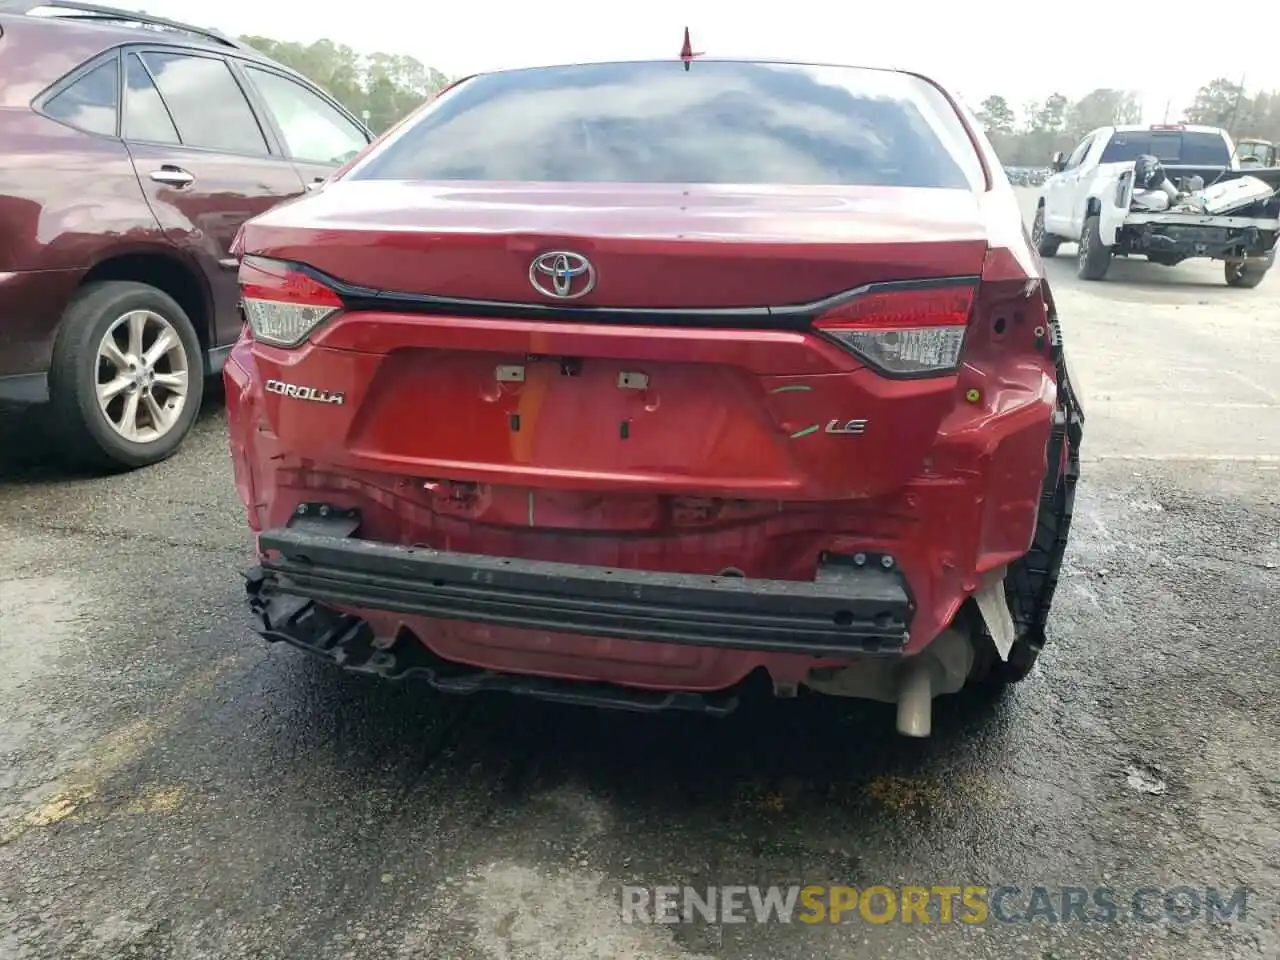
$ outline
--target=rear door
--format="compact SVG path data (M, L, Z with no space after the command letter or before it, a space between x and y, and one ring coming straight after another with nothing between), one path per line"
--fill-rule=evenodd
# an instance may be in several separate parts
M215 311L214 344L232 343L238 333L236 266L229 249L240 226L248 219L305 190L302 178L281 152L270 129L264 130L226 60L214 54L160 47L131 49L125 54L123 135L131 151L139 182L169 240L195 255L211 283Z
M372 138L368 132L338 105L314 89L280 72L259 65L240 62L239 67L257 98L258 107L275 126L281 144L308 186L322 182L367 146Z

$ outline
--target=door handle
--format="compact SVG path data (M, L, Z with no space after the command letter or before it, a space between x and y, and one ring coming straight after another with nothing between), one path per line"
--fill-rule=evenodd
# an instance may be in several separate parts
M164 165L158 170L152 171L149 176L153 181L176 187L185 187L194 182L195 176L189 172L173 165Z
M323 178L317 177L305 185L307 191L314 191L323 186L327 181Z

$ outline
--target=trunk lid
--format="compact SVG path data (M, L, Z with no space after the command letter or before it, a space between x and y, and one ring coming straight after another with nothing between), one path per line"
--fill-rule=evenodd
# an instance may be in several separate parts
M765 307L811 302L873 282L979 274L988 245L976 195L964 190L858 187L742 187L592 184L439 184L347 180L257 218L245 229L246 248L264 256L305 263L348 284L381 291L493 302L662 309ZM529 278L535 256L566 249L589 259L597 274L594 290L571 302L557 301L536 291Z

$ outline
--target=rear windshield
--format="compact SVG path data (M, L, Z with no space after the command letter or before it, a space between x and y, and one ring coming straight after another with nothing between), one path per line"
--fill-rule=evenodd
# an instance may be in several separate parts
M353 172L352 179L747 184L866 185L980 190L986 182L979 159L954 108L935 87L911 75L870 69L706 61L695 61L687 71L681 62L630 63L530 69L478 76L451 90Z
M1143 154L1156 156L1164 164L1196 166L1228 166L1232 157L1222 134L1201 132L1155 131L1138 131L1115 133L1104 150L1099 162L1104 163L1133 161Z

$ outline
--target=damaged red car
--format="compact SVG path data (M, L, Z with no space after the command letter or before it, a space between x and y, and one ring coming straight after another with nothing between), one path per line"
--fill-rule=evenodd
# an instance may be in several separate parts
M424 680L453 693L499 690L627 709L727 712L756 684L783 697L809 691L894 702L900 733L927 736L933 698L978 681L1000 686L1024 678L1040 651L1070 524L1083 416L1070 385L1053 300L998 159L968 111L934 82L911 73L861 68L687 58L515 70L469 77L421 108L318 190L249 221L238 239L244 331L225 368L236 482L257 539L259 562L247 584L259 632L363 673Z

